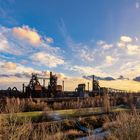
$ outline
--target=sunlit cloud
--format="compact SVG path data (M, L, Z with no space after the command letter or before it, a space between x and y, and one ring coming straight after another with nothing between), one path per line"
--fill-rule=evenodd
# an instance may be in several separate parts
M10 70L15 70L17 66L16 63L11 62L7 62L3 64L2 67L2 68Z
M128 43L132 42L132 38L128 36L121 36L120 39L122 42Z
M128 53L128 54L132 55L136 54L140 54L140 46L129 44L127 45Z
M64 64L64 60L56 56L49 54L46 52L47 53L43 52L39 52L34 54L30 57L32 61L39 65L44 65L50 67L57 67L55 66L60 65Z
M111 56L106 56L106 61L108 64L112 64L114 60L115 59Z
M20 27L14 27L13 29L13 33L17 38L24 39L28 41L32 44L36 45L37 43L37 46L40 42L41 44L41 37L40 36L35 29L32 29L27 26L24 26Z

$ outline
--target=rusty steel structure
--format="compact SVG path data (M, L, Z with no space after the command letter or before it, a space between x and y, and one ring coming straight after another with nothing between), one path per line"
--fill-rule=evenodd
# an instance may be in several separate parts
M23 86L22 91L18 91L18 90L16 87L12 88L9 87L7 90L3 91L2 92L3 93L5 93L1 96L15 97L26 98L60 98L73 97L77 97L81 98L88 97L93 96L91 97L98 96L102 96L107 93L107 94L122 93L126 94L126 91L122 90L114 89L110 88L100 87L99 83L95 78L93 74L92 79L92 90L89 90L89 81L87 86L88 90L86 90L86 84L84 83L78 85L76 89L75 87L75 91L65 91L64 88L64 81L62 81L62 85L58 85L57 79L58 80L57 76L51 72L50 73L49 77L40 77L36 74L32 74L29 82L28 85L23 84ZM43 84L40 83L40 80L44 81L43 82ZM46 79L48 82L47 86L46 84ZM1 91L0 92L1 93Z

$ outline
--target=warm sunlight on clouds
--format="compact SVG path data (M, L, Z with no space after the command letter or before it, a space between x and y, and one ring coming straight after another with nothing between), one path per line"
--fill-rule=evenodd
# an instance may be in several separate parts
M115 59L111 56L106 56L106 61L108 64L112 64L114 60Z
M2 67L9 70L15 70L17 66L16 63L11 62L8 62L4 63Z
M32 29L27 26L23 26L21 27L17 27L13 28L13 34L17 37L19 38L28 40L30 43L36 45L34 44L39 44L41 42L41 38L39 34L38 34L36 30Z
M37 62L39 66L40 65L44 65L50 67L56 67L58 65L64 64L64 60L58 57L59 56L54 56L50 54L49 54L46 52L47 53L43 52L40 52L36 53L31 56L31 60L34 62Z
M134 45L129 44L128 46L127 44L128 54L132 55L136 54L140 54L140 46Z
M128 43L132 42L132 38L128 36L121 36L120 40L123 42Z

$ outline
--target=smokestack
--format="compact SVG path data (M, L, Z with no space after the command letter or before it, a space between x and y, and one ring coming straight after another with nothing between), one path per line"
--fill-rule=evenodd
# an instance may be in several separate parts
M64 81L62 81L62 87L63 89L62 90L64 91Z
M25 86L23 82L23 84L23 94L24 92L24 88Z
M52 76L52 72L50 72L50 79Z
M94 74L92 77L92 92L94 92Z
M43 79L43 87L45 87L45 79Z
M89 91L89 81L88 83L88 93Z

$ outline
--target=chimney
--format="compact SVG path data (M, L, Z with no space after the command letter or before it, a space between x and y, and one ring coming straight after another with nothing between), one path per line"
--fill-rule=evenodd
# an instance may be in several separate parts
M64 81L62 81L62 87L63 89L62 90L64 91Z
M92 92L94 92L94 74L92 77Z
M89 91L89 81L88 83L88 93Z

